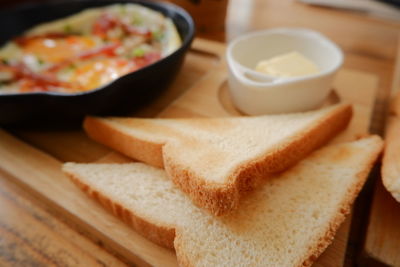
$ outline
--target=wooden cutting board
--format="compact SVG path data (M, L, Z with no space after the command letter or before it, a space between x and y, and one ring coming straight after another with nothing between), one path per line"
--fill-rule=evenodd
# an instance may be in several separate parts
M363 266L395 266L400 267L400 205L386 189L382 183L381 177L379 176L376 184L369 216L368 226L366 230L364 243L362 250L362 255L360 264ZM393 81L391 91L392 98L385 102L378 105L380 109L385 110L389 107L388 117L382 119L381 123L383 126L386 122L386 132L391 120L395 120L400 121L400 42L398 42L397 51L396 62L393 74ZM400 129L395 129L397 132L397 138L400 138Z
M379 177L375 190L374 197L372 204L363 252L361 264L368 267L379 266L400 266L400 203L398 203L384 187Z
M88 140L82 132L46 132L24 131L14 132L18 137L13 136L4 130L0 132L0 179L7 179L21 186L31 194L45 203L52 212L63 218L81 232L97 242L101 242L105 248L130 262L140 265L167 266L178 266L174 252L151 243L104 210L96 203L89 199L66 178L60 169L63 161L95 161L109 153L109 150ZM199 39L194 42L193 49L189 54L183 70L175 82L163 97L134 116L153 116L160 111L180 93L190 86L186 93L173 102L170 106L158 115L162 117L234 116L239 114L232 104L226 82L226 71L223 59L225 47L220 44ZM331 96L331 101L343 100L354 104L354 115L350 127L333 141L349 140L367 133L373 108L377 83L376 76L358 71L344 69L339 72L334 84L336 95ZM350 222L349 218L341 227L333 243L313 266L342 266L344 261Z
M376 266L379 262L381 265L394 266L400 266L400 203L396 201L394 197L389 193L383 185L381 177L378 177L378 179L373 198L372 203L363 251L362 263L366 266ZM386 130L388 130L389 124L396 121L400 123L400 90L396 100L394 98L392 103L397 105L392 105L392 109L386 121ZM392 124L392 130L397 138L400 138L400 130L399 126L393 127L398 124ZM394 158L392 164L398 164L398 158ZM397 144L387 142L385 146L392 146ZM400 79L400 65L398 74Z

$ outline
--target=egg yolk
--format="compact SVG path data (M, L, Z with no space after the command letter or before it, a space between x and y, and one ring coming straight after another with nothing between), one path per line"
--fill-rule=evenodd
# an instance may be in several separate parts
M96 44L94 40L88 37L82 36L69 36L66 38L56 38L52 39L48 38L36 38L31 40L24 46L23 51L28 54L33 54L44 61L54 63L58 63L65 60L77 55L84 51L89 49L95 47Z
M69 79L70 82L77 83L81 85L83 91L93 89L110 82L124 75L137 69L136 63L123 59L102 58L81 64L79 64L73 72Z

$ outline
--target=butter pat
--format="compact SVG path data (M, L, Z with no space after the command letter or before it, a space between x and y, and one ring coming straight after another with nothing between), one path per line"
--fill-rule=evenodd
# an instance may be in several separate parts
M255 70L262 73L277 77L296 77L308 75L315 74L319 73L320 71L317 65L299 52L294 51L286 54L279 55L267 60L263 60L258 63Z

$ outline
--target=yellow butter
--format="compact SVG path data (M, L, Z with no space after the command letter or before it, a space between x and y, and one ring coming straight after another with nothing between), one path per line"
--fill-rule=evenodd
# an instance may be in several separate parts
M295 77L309 75L319 73L320 71L317 65L299 52L294 51L283 55L279 55L267 60L263 60L258 63L255 70L272 76L281 77Z

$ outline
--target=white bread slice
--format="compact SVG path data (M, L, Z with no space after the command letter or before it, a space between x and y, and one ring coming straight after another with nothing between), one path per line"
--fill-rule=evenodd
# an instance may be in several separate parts
M331 242L336 231L344 219L382 148L382 142L379 137L373 136L353 142L325 147L315 152L292 168L281 174L268 180L254 192L243 199L238 209L227 216L215 217L194 205L167 177L164 171L141 163L111 164L82 164L68 163L62 168L79 187L141 233L157 243L169 247L175 248L180 266L309 266Z
M198 205L208 210L215 215L221 215L237 208L240 197L252 189L269 174L283 171L326 142L346 127L351 117L352 110L350 105L341 104L316 111L286 115L274 115L255 117L176 119L102 118L86 117L84 127L89 136L95 140L131 157L157 167L164 167L169 177Z
M381 173L383 183L386 188L399 203L400 201L400 117L390 116L388 120L385 138L385 148L384 155L382 160L382 164Z

